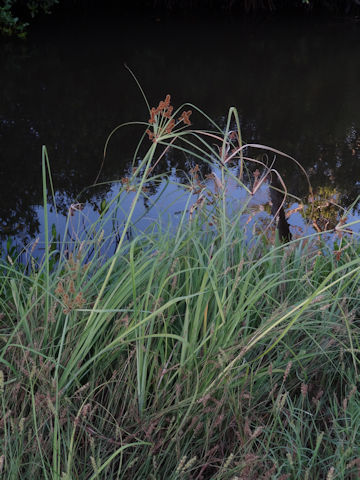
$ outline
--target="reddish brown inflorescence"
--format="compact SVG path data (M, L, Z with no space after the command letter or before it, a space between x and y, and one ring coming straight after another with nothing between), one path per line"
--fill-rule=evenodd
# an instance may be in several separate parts
M190 122L189 118L192 113L192 111L190 110L186 111L184 111L179 118L179 122L183 121L186 125L191 125L191 120Z
M163 134L170 134L173 130L177 123L173 115L173 106L169 103L171 102L171 98L170 94L167 94L165 100L160 101L157 107L152 107L150 111L150 117L148 121L149 125L154 127L152 132L149 127L146 131L146 133L151 141L154 142ZM191 110L187 110L189 111L184 111L178 119L178 123L182 122L186 125L191 125L189 118L192 112ZM165 119L165 121L161 122L162 119Z

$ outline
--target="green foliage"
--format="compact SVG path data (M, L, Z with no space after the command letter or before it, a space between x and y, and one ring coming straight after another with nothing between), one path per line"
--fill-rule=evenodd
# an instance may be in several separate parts
M27 0L23 1L19 0L3 0L0 6L0 33L6 36L16 36L20 38L25 38L27 28L29 24L27 20L36 16L41 13L50 13L53 6L58 3L59 0Z
M20 21L18 17L14 16L11 10L13 6L13 0L5 0L4 4L0 8L0 32L4 35L11 36L15 35L20 38L24 38L26 34L25 30L29 23L22 21Z

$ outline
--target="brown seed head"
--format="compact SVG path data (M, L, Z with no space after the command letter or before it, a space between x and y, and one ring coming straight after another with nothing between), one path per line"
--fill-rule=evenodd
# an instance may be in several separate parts
M292 362L290 361L287 365L286 369L284 373L283 382L285 382L290 372L292 366Z
M167 134L170 134L171 132L175 126L175 119L171 119L168 123L166 128L165 130Z
M302 383L301 388L301 394L304 400L307 395L308 389L308 385L304 383Z
M184 111L181 115L178 120L184 122L184 124L191 125L191 120L190 122L189 118L192 113L192 111L190 110L186 111Z
M171 98L170 94L167 94L165 100L165 107L169 108L170 104Z
M157 112L156 111L154 107L152 107L150 113L150 120L149 118L148 123L152 124L155 123L155 117Z

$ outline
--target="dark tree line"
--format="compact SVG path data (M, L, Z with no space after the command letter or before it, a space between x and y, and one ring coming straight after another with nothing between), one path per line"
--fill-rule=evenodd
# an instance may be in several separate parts
M16 36L20 38L25 38L29 26L36 17L55 12L66 12L70 15L78 9L85 11L113 8L117 8L120 14L126 8L136 8L141 7L151 9L164 9L168 11L180 10L199 9L216 11L245 13L290 11L327 12L343 15L356 16L360 15L360 0L228 0L130 0L126 2L119 2L115 0L104 0L102 2L91 0L0 0L0 34L7 36Z

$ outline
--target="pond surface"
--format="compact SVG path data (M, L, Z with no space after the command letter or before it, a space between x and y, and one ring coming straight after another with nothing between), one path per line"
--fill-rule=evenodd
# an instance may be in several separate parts
M47 145L58 207L61 214L66 215L71 204L79 200L79 193L94 183L101 165L103 148L107 135L116 125L129 121L148 121L148 112L137 85L125 67L125 62L136 75L148 97L150 105L155 105L169 92L176 107L187 101L196 105L224 127L229 106L236 106L240 115L242 134L245 141L272 146L296 158L307 172L314 189L325 203L329 198L347 208L355 201L360 192L360 24L343 19L328 19L269 17L259 20L228 17L199 18L191 15L179 18L160 16L140 15L93 18L83 16L73 21L50 18L32 30L27 41L1 41L0 60L0 232L2 240L12 236L19 242L28 241L42 233L42 215L41 147ZM130 127L116 134L111 141L99 181L119 180L127 174L141 130ZM308 193L306 180L289 160L276 164L290 192L306 201ZM93 210L105 197L108 201L118 188L104 183L80 198ZM178 169L190 170L183 157L169 155L159 168L171 170L176 178ZM210 127L194 114L192 119L194 127ZM357 205L351 213L357 218ZM173 209L181 207L181 199Z

